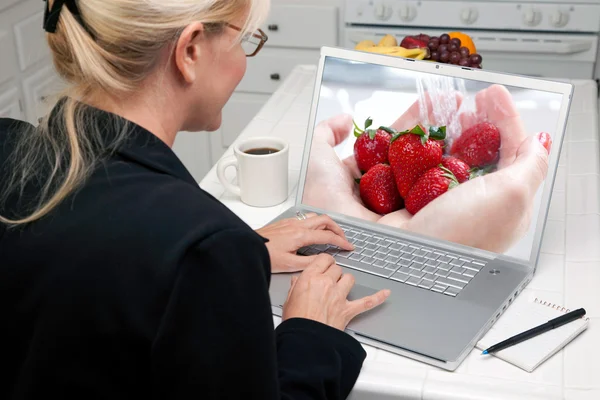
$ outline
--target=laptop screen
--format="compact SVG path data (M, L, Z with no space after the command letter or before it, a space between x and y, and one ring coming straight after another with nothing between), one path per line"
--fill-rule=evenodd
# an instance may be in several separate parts
M526 261L531 258L540 207L549 207L542 200L542 193L547 182L545 158L539 151L557 151L562 138L561 110L565 94L503 85L327 56L324 62L322 80L318 88L315 120L301 203L326 211L349 216L496 253L500 253ZM561 139L558 143L551 143L555 137Z

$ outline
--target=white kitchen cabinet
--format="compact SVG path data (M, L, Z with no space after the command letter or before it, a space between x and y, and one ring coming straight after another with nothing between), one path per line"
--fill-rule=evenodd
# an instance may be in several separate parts
M30 121L37 121L48 113L53 103L54 96L64 87L55 71L50 65L23 79L23 89L25 96L25 101L28 114L26 115Z
M0 93L0 118L7 118L22 119L21 106L18 88L14 87L10 87L12 88L2 90Z
M211 158L213 165L258 112L295 66L299 64L317 64L320 56L320 47L325 46L338 46L340 42L340 25L339 20L341 0L273 0L270 13L262 28L269 37L265 46L257 56L249 59L246 73L223 112L223 125L220 131L210 135L211 145Z

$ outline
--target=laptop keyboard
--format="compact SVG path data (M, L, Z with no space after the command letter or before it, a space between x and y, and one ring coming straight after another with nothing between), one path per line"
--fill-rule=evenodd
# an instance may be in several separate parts
M485 265L486 261L457 255L391 238L357 228L337 223L345 232L347 239L355 246L355 250L350 252L343 250L336 246L322 245L315 245L302 248L298 253L309 256L324 252L332 255L338 263L350 268L428 290L454 297L459 294Z

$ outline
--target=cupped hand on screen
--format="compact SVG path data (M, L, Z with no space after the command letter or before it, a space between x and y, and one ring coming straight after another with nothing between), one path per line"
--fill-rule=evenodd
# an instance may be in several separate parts
M495 252L504 252L529 229L535 194L545 178L548 167L548 152L540 142L537 135L528 135L510 94L504 86L494 85L477 93L475 98L476 112L460 112L456 121L461 132L480 122L486 121L497 127L500 134L500 146L496 171L464 182L431 201L413 215L405 209L376 216L363 205L354 178L361 176L352 161L353 156L341 162L332 148L328 150L320 140L313 150L318 150L319 158L311 158L309 170L316 179L306 182L305 201L314 206L363 218L430 236ZM392 127L399 131L410 129L423 121L424 114L431 125L440 125L449 121L448 115L440 113L438 99L431 100L428 96L424 96L424 101L416 102L393 123ZM352 131L350 116L340 116L322 124L320 131L315 132L315 142L319 136L326 138L325 143L334 146ZM455 108L447 110L456 114L462 102L462 96L457 94ZM324 182L331 182L336 191L325 190ZM336 165L335 174L331 173L323 165ZM348 178L343 180L335 180L340 174ZM450 137L446 142L451 144L456 137ZM352 198L357 204L350 204ZM339 127L340 120L344 127Z
M294 318L305 318L319 322L341 330L345 329L350 321L358 315L374 308L382 304L390 294L390 290L382 290L366 297L351 301L347 299L349 293L353 286L355 281L352 275L343 273L342 268L336 264L334 258L327 254L320 254L313 259L308 267L297 277L292 277L292 282L283 310L282 321Z

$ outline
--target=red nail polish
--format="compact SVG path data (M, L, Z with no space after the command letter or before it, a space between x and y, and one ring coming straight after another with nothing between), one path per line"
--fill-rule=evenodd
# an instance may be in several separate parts
M547 132L541 132L536 135L536 136L538 140L546 149L548 153L550 153L552 144L552 140L550 136Z

